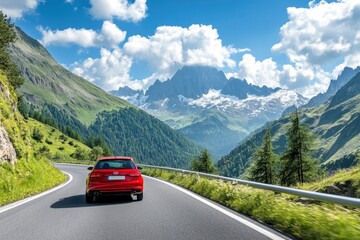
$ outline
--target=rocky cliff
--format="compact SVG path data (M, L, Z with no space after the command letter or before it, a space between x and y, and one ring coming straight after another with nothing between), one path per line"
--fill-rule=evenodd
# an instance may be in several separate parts
M7 161L8 162L13 165L16 159L16 153L12 143L11 142L8 134L5 129L1 124L0 126L0 163Z

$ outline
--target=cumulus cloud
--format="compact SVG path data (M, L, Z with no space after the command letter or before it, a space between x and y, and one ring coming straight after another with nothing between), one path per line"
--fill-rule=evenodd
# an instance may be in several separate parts
M137 0L133 1L123 0L90 0L91 6L90 13L94 18L99 19L111 19L115 18L126 21L138 22L145 18L147 9L146 0Z
M281 41L272 47L273 52L284 53L289 57L291 64L284 65L281 71L280 80L281 85L291 88L304 89L305 92L309 92L309 86L313 87L318 91L325 91L328 85L330 77L336 78L345 66L355 67L360 65L360 2L356 0L343 0L329 3L323 0L318 3L311 1L308 8L288 8L288 15L289 21L281 27L280 31ZM332 63L341 63L332 71L332 75L324 71L323 67Z
M113 23L109 21L104 21L102 27L101 31L98 33L91 29L78 29L70 28L63 30L46 30L40 26L39 29L42 35L41 43L46 46L51 45L61 45L76 44L83 47L110 47L115 48L125 39L126 35L126 31L121 30Z
M92 82L102 88L106 90L111 90L118 89L119 86L129 86L129 81L130 79L129 72L132 65L132 60L128 57L119 49L115 49L112 51L102 48L100 52L100 58L88 58L82 62L78 62L74 63L71 67L72 72Z
M277 63L270 58L266 59L262 61L257 61L253 55L249 54L244 54L242 59L239 63L239 73L235 76L241 79L246 79L250 83L255 84L260 86L265 85L271 87L279 87L279 71L277 68Z
M128 41L124 45L124 51L135 59L145 60L157 74L169 77L175 71L183 65L202 65L218 67L222 67L226 66L233 67L237 64L231 59L231 55L240 52L249 50L247 49L236 49L230 46L223 46L216 29L213 29L211 25L192 25L188 28L184 28L176 26L162 26L157 28L154 35L147 37L137 35L129 37Z
M233 77L241 79L245 79L250 83L261 86L265 85L272 88L278 87L295 90L307 97L311 97L317 94L317 93L325 91L330 80L330 74L326 72L318 66L313 66L298 64L294 66L290 64L286 64L282 66L278 66L278 64L270 58L265 59L261 61L256 59L254 56L248 53L243 55L242 59L238 65L238 72L226 74L228 78Z
M15 19L20 18L22 17L25 12L33 10L37 7L39 3L43 2L43 0L10 0L8 1L0 1L0 8L7 16Z

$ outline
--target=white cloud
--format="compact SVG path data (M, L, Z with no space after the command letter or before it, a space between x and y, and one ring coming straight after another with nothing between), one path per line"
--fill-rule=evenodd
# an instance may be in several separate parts
M319 92L325 91L330 80L330 74L326 72L318 66L313 66L298 64L294 66L290 64L286 64L281 67L277 65L277 63L270 58L265 59L262 61L257 60L252 54L244 54L238 66L238 72L227 74L227 77L233 77L241 79L245 79L250 83L261 86L265 85L269 87L280 87L286 89L292 89L302 94L307 97L315 96Z
M41 43L46 46L51 45L61 45L76 44L83 47L109 47L116 48L124 40L126 36L126 32L121 30L113 23L109 21L104 21L102 27L101 31L98 33L91 29L78 29L70 28L63 30L46 30L39 26L39 30L43 36L42 35Z
M248 51L248 49L236 49L230 46L223 46L216 29L213 29L211 25L192 25L188 28L184 28L175 26L161 26L157 28L154 35L147 37L137 35L129 37L128 41L124 45L124 51L135 59L145 60L157 74L168 77L170 76L183 65L202 65L218 67L220 68L225 66L234 67L236 63L231 59L231 55L243 51Z
M102 48L100 52L100 58L88 58L82 62L78 62L74 63L71 67L72 72L92 82L102 88L106 90L111 90L118 89L119 86L129 86L130 79L129 72L132 65L132 60L128 57L119 49L115 49L112 51Z
M277 64L270 58L266 59L262 61L257 61L253 55L249 54L244 54L242 59L239 63L239 71L236 77L241 79L245 79L249 82L260 86L265 85L271 87L279 87L279 76L280 72L277 68Z
M281 85L297 89L303 93L308 94L314 94L318 91L322 92L326 90L329 83L330 78L336 78L345 66L355 67L360 65L360 1L356 0L342 0L329 3L325 1L321 1L317 4L314 0L309 3L309 8L288 8L288 13L289 21L281 27L280 33L281 37L281 41L272 47L272 51L287 54L292 64L284 65L280 75L280 81ZM334 65L339 64L332 72L332 75L323 70L324 66Z
M111 19L116 18L122 20L128 21L137 22L145 18L147 9L146 0L137 0L133 1L123 0L90 0L91 6L90 12L94 18L101 19Z
M39 3L43 2L43 0L3 0L1 1L0 2L0 9L9 17L17 19L17 18L21 18L25 12L35 10Z

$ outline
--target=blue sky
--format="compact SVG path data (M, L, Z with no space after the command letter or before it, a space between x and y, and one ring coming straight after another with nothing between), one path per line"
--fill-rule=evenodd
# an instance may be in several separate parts
M277 0L254 0L248 1L226 0L131 0L19 0L5 3L0 1L0 9L13 19L14 23L22 28L27 34L37 39L46 47L56 60L70 70L108 91L124 86L140 89L145 89L157 79L166 80L184 65L203 65L212 66L224 71L228 77L244 78L253 84L292 89L309 97L319 92L325 91L330 81L346 66L355 67L360 65L360 22L359 16L360 2L355 0L327 1Z

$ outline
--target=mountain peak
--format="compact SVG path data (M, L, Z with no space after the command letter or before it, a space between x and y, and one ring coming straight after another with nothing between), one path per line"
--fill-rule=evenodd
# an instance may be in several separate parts
M260 87L256 85L249 84L246 80L242 80L232 77L227 81L226 85L222 88L221 93L227 95L235 96L240 99L245 99L250 95L263 96L267 96L280 90L280 88L275 88L275 89L267 87L267 86Z
M308 108L316 106L326 102L328 100L334 95L335 95L337 91L351 80L356 74L360 72L360 67L355 68L355 69L347 67L345 67L343 71L341 73L337 78L336 80L331 80L330 84L326 92L324 93L320 93L311 99L310 100L304 107Z
M204 66L185 66L177 71L174 76L170 79L164 82L157 82L150 87L146 93L148 97L148 101L154 101L167 98L173 98L179 95L189 98L196 98L201 96L206 93L211 89L219 90L226 84L227 80L226 76L222 71L218 71L216 68Z

